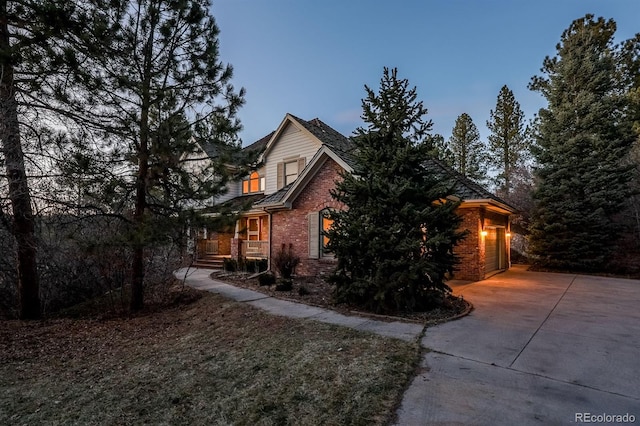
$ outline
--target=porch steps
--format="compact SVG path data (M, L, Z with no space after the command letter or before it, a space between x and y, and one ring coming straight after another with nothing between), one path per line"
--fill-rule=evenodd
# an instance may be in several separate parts
M206 257L202 257L195 260L193 264L194 267L212 269L223 269L224 263L224 258L226 257L220 256L208 256Z

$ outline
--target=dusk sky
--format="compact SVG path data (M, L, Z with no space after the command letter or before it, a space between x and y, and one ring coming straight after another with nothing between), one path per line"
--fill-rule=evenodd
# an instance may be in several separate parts
M617 41L625 40L640 32L640 0L439 0L382 1L378 0L214 0L212 10L221 31L220 40L221 60L234 66L234 86L246 88L246 104L238 114L245 128L240 135L245 146L276 129L287 112L308 120L317 117L347 136L361 124L361 100L365 95L364 84L377 90L384 66L397 67L401 78L407 78L429 111L428 117L434 122L433 131L449 139L456 117L465 112L471 116L484 141L488 133L486 123L501 87L506 84L514 93L528 120L545 104L545 99L526 88L532 76L537 75L546 55L553 56L562 32L576 19L588 13L614 19L618 26Z

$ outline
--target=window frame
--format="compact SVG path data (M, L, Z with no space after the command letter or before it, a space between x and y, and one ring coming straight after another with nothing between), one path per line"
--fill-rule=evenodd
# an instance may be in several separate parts
M266 179L262 176L256 171L253 171L247 178L243 179L242 184L242 195L264 192L265 188ZM252 190L255 186L256 190Z
M334 220L329 218L333 211L334 210L330 208L326 208L319 211L319 252L321 258L326 257L332 258L336 255L331 251L327 249L327 245L329 241L329 237L325 233L330 229L334 222ZM328 227L325 229L325 223L328 223Z

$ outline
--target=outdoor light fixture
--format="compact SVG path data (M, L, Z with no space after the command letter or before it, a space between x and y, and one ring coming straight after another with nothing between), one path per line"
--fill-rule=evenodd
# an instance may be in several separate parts
M488 232L483 230L482 232L481 230L481 235L484 237L486 237L488 233Z
M511 233L509 232L507 232L506 235L506 237L511 237Z

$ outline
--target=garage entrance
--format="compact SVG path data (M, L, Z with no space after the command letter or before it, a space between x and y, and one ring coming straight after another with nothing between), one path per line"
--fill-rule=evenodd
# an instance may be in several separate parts
M486 228L487 234L485 237L485 273L489 273L494 271L506 269L506 245L505 228Z

